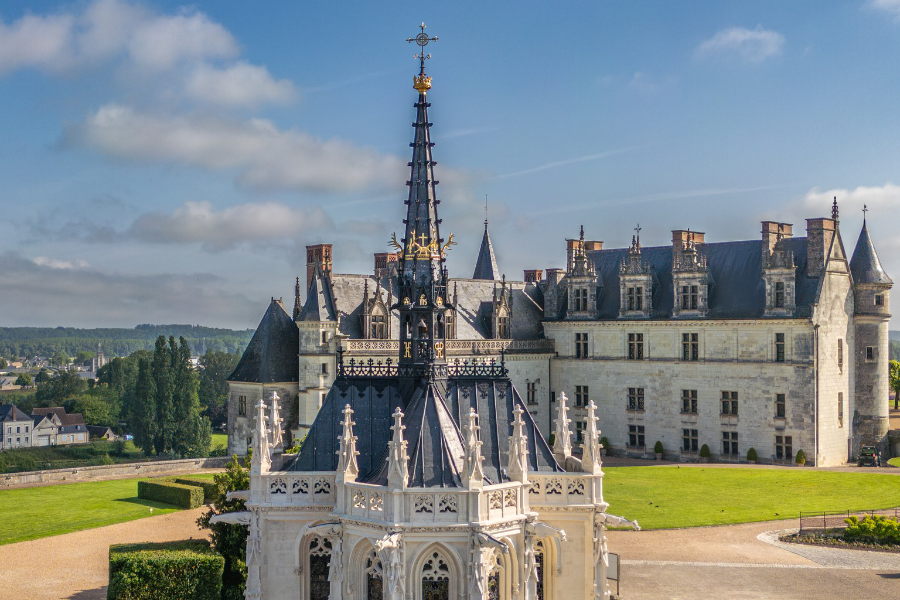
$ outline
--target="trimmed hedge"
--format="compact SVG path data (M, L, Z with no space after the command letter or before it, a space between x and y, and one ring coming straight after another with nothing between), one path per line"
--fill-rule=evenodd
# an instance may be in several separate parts
M203 489L204 495L203 503L210 503L216 500L220 494L218 485L215 481L187 478L175 478L173 483L184 485L199 487Z
M108 600L155 600L164 598L168 600L219 600L221 595L222 577L225 559L211 549L206 540L185 540L176 542L110 545Z
M185 508L195 508L203 504L204 492L202 488L191 485L184 485L172 482L160 481L138 481L138 498L169 504Z

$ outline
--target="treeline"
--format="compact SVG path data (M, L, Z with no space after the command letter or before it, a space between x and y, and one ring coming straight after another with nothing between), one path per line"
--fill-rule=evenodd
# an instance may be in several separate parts
M889 360L896 360L900 361L900 341L896 340L891 340L889 343Z
M118 328L107 328L85 329L67 327L47 328L21 327L0 327L0 356L17 357L51 356L60 352L72 357L81 352L95 352L99 342L106 357L127 356L139 350L153 350L156 339L160 336L186 339L192 355L201 355L211 351L241 354L253 335L254 329L236 330L177 324L169 325L159 325L143 324L132 329Z
M185 338L159 336L155 341L153 351L139 350L126 357L116 357L98 371L96 380L85 380L72 370L62 371L52 377L46 370L39 374L35 393L11 397L12 402L29 415L34 407L63 406L70 413L82 413L86 424L108 426L120 433L132 433L136 445L148 455L203 456L208 451L212 425L224 425L226 419L227 379L241 355L214 351L205 353L200 359L200 371L193 369L190 362L191 350Z

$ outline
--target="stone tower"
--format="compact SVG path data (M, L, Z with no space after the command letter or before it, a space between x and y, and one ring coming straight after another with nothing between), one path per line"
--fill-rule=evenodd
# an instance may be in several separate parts
M853 442L852 455L856 455L860 445L876 445L884 439L889 428L889 373L887 367L889 351L889 297L892 281L882 267L868 232L865 219L850 264L854 289L854 314L855 408L853 422Z

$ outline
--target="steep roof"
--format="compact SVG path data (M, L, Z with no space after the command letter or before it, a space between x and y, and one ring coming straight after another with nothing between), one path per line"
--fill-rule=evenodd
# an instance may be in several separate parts
M892 281L882 267L864 221L859 237L850 262L850 268L855 284L882 284L891 285Z
M15 405L9 404L7 405L0 405L0 421L29 421L32 419Z
M488 230L488 222L485 220L485 230L472 279L481 280L496 280L500 279L500 275Z
M330 277L323 274L317 266L307 294L307 299L298 317L298 321L335 321L337 313L331 287Z
M55 415L59 420L62 426L86 426L83 417L80 413L75 413L67 414L64 407L46 407L44 408L36 408L32 409L32 415L39 416L51 416Z
M279 301L273 299L236 367L229 377L227 381L259 383L292 382L298 381L299 373L298 367L299 341L297 326Z
M713 281L709 298L708 319L757 319L763 316L765 308L765 286L762 277L762 240L706 243L699 247L707 259L709 273ZM628 252L628 248L587 251L588 258L593 261L602 288L598 294L598 319L603 320L616 320L619 316L620 302L619 279L620 267ZM672 246L641 247L641 257L649 266L656 278L650 315L652 319L668 319L673 315L674 287L672 272ZM795 285L796 317L809 317L816 300L819 278L807 276L807 238L789 238L783 240L786 249L792 252L796 266ZM563 308L559 317L564 318L566 302L561 302Z

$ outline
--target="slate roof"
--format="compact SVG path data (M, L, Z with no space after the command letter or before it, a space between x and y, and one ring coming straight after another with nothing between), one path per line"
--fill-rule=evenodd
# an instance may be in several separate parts
M500 275L488 230L488 224L485 220L485 229L484 234L472 279L490 280L493 281L500 279Z
M43 408L36 408L32 409L32 416L51 416L55 415L59 420L62 426L77 426L86 427L83 417L80 413L75 413L67 414L64 407L47 407Z
M700 247L707 260L709 272L713 281L710 293L708 319L758 319L763 317L765 306L765 288L762 276L762 240L706 243ZM598 320L617 320L619 316L620 290L619 269L628 252L628 248L587 251L588 258L593 261L601 289L598 294ZM672 270L672 246L641 248L642 259L650 265L658 283L653 292L651 319L668 319L673 315L674 293ZM797 317L809 317L817 297L819 278L807 276L807 238L789 238L782 241L785 247L793 253L796 269L795 281ZM567 302L561 301L562 309L558 318L565 318Z
M28 421L32 419L15 405L9 404L7 405L0 405L0 422L11 421Z
M357 438L359 481L383 485L387 480L387 444L390 439L391 414L398 405L404 412L405 438L408 444L410 486L459 487L464 449L459 421L473 406L479 415L485 478L494 483L506 480L501 471L506 468L515 405L525 408L521 398L508 378L484 379L451 378L445 382L437 381L401 391L399 379L339 377L328 394L297 456L282 469L288 471L334 471L337 467L343 408L348 403L353 410L354 434ZM563 471L527 410L523 414L528 442L530 471Z
M300 321L334 321L336 316L335 309L335 304L329 279L317 268L307 293L307 299L303 306L298 319Z
M892 285L892 281L882 267L864 221L860 234L849 265L855 284L881 284Z
M290 315L286 312L280 301L273 299L236 367L229 377L227 381L259 383L294 382L299 380L298 358L299 352L299 336L297 327Z
M364 290L368 280L369 298L374 294L377 282L374 276L347 274L335 274L330 277L330 285L327 291L316 296L325 299L326 305L322 307L317 299L314 303L310 295L298 320L320 320L307 315L329 315L324 320L333 321L336 314L339 319L339 331L351 339L364 338L361 320ZM494 288L500 288L499 281L451 278L448 285L449 295L457 294L457 339L476 340L491 338L490 310ZM507 281L507 288L512 290L513 304L510 339L532 339L543 338L542 318L544 296L537 284ZM391 286L393 302L399 301L396 279L385 278L381 280L381 298L386 304L388 300L387 286ZM399 339L399 319L395 311L391 316L391 329L392 339ZM308 312L306 306L313 305Z

